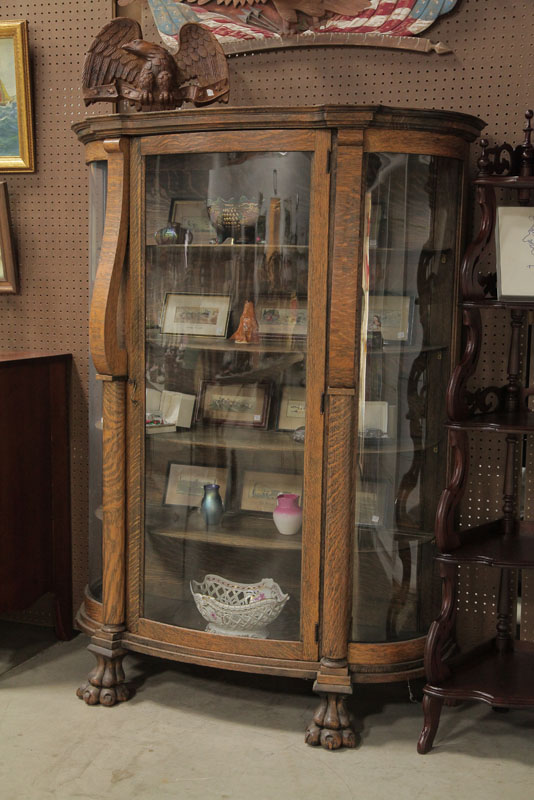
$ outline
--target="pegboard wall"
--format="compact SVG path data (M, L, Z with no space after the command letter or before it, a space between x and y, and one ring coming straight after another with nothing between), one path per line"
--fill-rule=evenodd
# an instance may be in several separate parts
M83 57L96 32L112 17L114 5L111 0L2 1L0 19L28 19L31 56L37 169L35 174L7 175L21 280L21 295L0 297L0 333L3 349L73 352L74 362L71 405L74 604L78 607L87 578L87 505L88 261L88 177L80 144L70 130L71 123L86 114L79 87ZM232 105L304 105L326 103L383 104L404 107L457 110L477 115L489 122L485 133L491 142L518 138L523 111L534 103L534 92L527 64L532 32L532 0L460 0L456 9L428 30L428 37L449 45L454 52L443 56L382 49L342 47L315 47L237 56L229 59ZM127 11L142 20L145 39L159 40L144 0L137 0ZM483 478L470 490L470 504L476 515L488 496ZM488 368L503 371L490 347ZM504 359L506 347L497 320L495 330ZM109 107L96 105L88 113L109 113ZM481 375L481 382L487 385L487 376ZM473 146L473 165L478 150Z

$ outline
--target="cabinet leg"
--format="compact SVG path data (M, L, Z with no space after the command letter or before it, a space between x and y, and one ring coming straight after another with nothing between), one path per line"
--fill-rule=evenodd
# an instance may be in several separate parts
M327 749L332 750L347 747L354 748L357 743L356 735L353 730L349 713L346 709L346 694L320 693L321 701L305 734L305 743L314 746L320 745Z
M444 699L425 694L423 700L424 725L417 746L418 753L423 754L429 752L432 748L433 742L438 728L443 701Z
M90 645L88 649L94 653L98 662L89 674L88 681L80 686L76 693L79 698L84 700L89 705L97 705L112 706L119 702L126 701L133 695L133 691L125 681L125 676L122 666L123 659L126 654L125 650L120 649L110 654L99 652L99 648Z

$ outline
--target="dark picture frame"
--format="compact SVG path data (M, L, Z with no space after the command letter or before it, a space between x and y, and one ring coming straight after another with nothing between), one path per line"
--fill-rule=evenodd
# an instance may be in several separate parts
M262 381L254 383L220 383L216 381L204 380L200 386L196 420L204 424L218 424L258 428L265 429L268 423L272 389L271 383L267 381Z
M19 290L18 272L11 227L7 185L7 181L0 181L0 293L7 294L17 294Z

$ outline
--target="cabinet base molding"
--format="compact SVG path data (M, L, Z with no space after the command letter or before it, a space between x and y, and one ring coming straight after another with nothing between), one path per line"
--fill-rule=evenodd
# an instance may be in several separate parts
M88 705L102 705L110 707L117 703L130 699L135 692L125 681L125 676L122 664L123 659L127 652L120 645L120 632L108 632L102 629L93 638L92 642L87 649L95 655L97 663L89 675L87 681L79 687L76 693L79 698L84 700Z

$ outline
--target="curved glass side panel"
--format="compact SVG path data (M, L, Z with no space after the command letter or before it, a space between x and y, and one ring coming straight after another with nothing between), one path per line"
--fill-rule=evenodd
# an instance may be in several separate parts
M92 596L100 602L102 598L102 383L96 379L96 373L91 357L89 363L89 542L89 586ZM90 263L90 296L92 294L101 248L106 206L107 174L107 161L99 161L90 163L89 255Z
M164 623L226 635L293 640L300 639L301 528L306 390L308 254L311 154L296 152L236 152L147 156L145 173L146 361L144 616Z
M423 636L435 615L439 589L433 570L435 512L446 470L445 392L449 374L456 287L454 283L461 184L461 163L454 159L397 153L372 153L367 158L364 209L364 260L362 296L359 427L356 463L357 477L354 561L353 640L363 642L395 641Z

